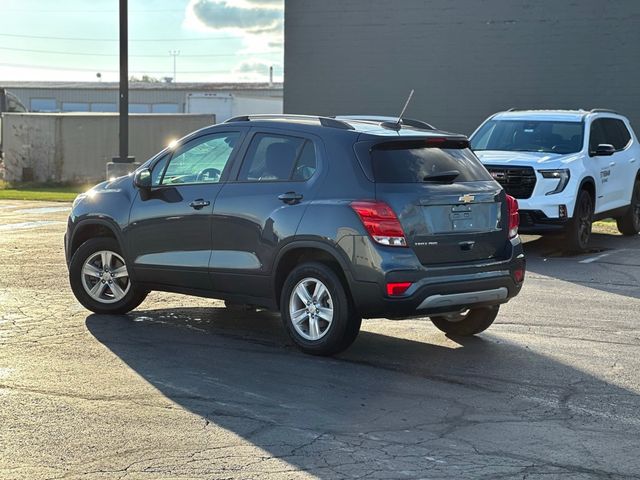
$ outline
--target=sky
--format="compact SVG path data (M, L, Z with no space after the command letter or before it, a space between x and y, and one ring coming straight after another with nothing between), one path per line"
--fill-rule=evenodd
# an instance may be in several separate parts
M129 76L173 77L174 52L176 63L176 81L184 82L268 81L269 66L274 66L274 79L281 82L283 75L283 48L284 0L129 0ZM101 73L101 81L119 81L118 38L118 0L0 0L0 80L29 81L99 81L97 74Z

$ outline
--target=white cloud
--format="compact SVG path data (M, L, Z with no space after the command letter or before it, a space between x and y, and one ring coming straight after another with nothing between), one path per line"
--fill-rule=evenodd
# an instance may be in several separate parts
M196 29L200 31L230 31L237 34L252 34L257 35L264 34L282 37L284 21L284 6L282 0L192 0L187 7L185 19L185 25L189 28Z

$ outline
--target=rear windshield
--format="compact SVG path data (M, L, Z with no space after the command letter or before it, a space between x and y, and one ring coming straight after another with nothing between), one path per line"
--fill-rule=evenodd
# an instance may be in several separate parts
M425 147L423 142L395 142L376 146L372 149L371 154L374 177L376 182L383 183L414 183L437 182L466 182L492 180L490 175L481 163L469 149L465 148L461 149Z
M471 145L474 150L523 151L565 154L578 152L582 149L584 125L582 122L549 121L511 120L491 120L484 124L480 130L471 138Z

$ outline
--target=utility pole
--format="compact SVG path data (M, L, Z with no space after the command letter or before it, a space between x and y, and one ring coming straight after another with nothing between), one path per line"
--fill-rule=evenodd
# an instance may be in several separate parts
M129 143L129 124L128 107L129 103L128 74L128 0L119 0L119 54L120 66L119 101L119 155L112 158L112 162L107 163L106 168L106 178L109 180L129 173L139 166L133 157L129 157L128 153Z
M119 108L119 162L128 162L128 93L128 4L128 0L119 0L119 40L120 52L119 51L120 62Z
M173 57L173 82L175 83L177 82L176 77L176 59L178 55L179 57L180 51L181 50L169 50L169 55Z

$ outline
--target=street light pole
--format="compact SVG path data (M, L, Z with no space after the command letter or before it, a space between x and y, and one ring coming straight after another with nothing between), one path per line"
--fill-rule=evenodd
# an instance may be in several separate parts
M176 83L176 59L179 54L180 54L180 50L170 50L169 53L170 56L173 56L173 82Z
M119 42L120 50L119 54L120 64L119 106L119 162L128 162L128 105L129 101L128 98L129 94L128 89L128 9L127 0L119 0Z

